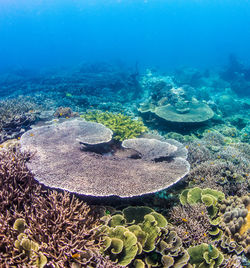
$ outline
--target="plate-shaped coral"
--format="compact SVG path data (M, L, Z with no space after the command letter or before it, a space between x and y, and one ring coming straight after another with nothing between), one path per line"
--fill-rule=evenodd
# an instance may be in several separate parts
M109 153L98 153L81 148L79 137L86 142L86 140L90 143L91 138L87 135L92 132L91 128L95 128L95 140L103 142L104 133L109 133L102 124L77 120L66 121L66 122L53 125L36 128L25 133L21 139L21 151L31 151L34 155L27 164L37 180L49 187L63 189L85 195L100 196L110 196L114 195L122 197L131 197L155 192L167 188L178 181L189 172L189 164L184 157L180 157L178 151L183 152L183 146L179 142L176 154L169 159L162 159L161 161L147 160L151 157L136 158L130 157L129 153L113 153L113 147ZM145 147L148 147L147 143L152 141L148 139L144 139ZM85 132L88 138L83 137ZM100 134L100 139L96 137ZM163 146L164 151L167 146ZM125 148L120 150L130 150Z
M211 119L214 115L213 111L210 108L207 104L200 102L191 102L193 103L189 103L188 107L184 110L185 109L178 109L174 106L170 104L158 107L154 110L154 113L161 118L167 121L185 123L198 123Z

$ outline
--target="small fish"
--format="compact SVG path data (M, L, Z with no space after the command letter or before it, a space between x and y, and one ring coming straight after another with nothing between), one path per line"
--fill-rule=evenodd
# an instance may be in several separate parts
M205 238L207 235L206 233L203 234Z
M30 133L30 136L33 137L35 135L32 133Z
M185 218L182 218L183 223L184 222L185 222L189 221Z
M219 155L216 157L219 159L222 157Z
M188 145L185 146L187 150L189 147Z
M64 114L60 113L59 115L62 116Z
M66 115L66 119L69 119L68 115L67 117Z
M73 257L71 258L80 259L80 257L81 257L79 253L76 253L71 256Z
M105 213L106 215L110 215L110 211L108 210L106 210Z
M22 138L20 137L16 138L19 140Z

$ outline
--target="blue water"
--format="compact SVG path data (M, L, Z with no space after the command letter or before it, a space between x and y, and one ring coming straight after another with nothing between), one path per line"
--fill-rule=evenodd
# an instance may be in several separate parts
M132 64L138 63L142 66L154 66L165 69L170 69L183 65L204 68L217 68L225 65L229 54L234 53L247 66L250 61L250 0L244 0L118 0L0 0L0 69L16 67L30 68L80 64L85 61L122 61Z

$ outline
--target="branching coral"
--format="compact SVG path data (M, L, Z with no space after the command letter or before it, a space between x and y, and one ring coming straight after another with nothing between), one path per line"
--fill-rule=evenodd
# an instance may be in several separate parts
M20 99L12 99L8 100L0 101L0 143L12 138L16 138L26 131L24 130L29 128L31 124L35 122L37 116L33 112L34 109L37 108L37 105L27 100L19 98Z
M192 186L198 185L203 188L207 187L215 189L222 190L227 195L232 195L237 192L238 195L245 195L250 189L250 184L249 175L250 171L249 166L250 159L249 154L250 149L248 144L238 143L234 143L218 132L208 130L202 139L192 141L187 144L189 153L188 159L191 165L191 171L187 179Z
M18 244L22 244L31 241L39 245L39 249L46 257L48 261L48 267L68 267L75 262L80 264L84 261L89 268L99 258L101 262L99 267L113 267L104 264L106 260L99 256L98 252L100 240L96 234L95 229L98 224L99 213L97 209L92 208L65 192L63 193L42 189L33 178L25 166L26 155L19 152L1 151L0 156L0 237L0 266L7 267L11 266L20 267L27 265L29 260L23 255L18 254L19 250ZM20 218L25 220L25 224L24 228L28 228L27 237L18 237L20 231L23 229L19 219L12 228L15 221ZM85 254L90 254L92 257L84 259ZM16 248L14 245L16 240L19 241Z
M114 139L121 141L128 139L134 138L138 136L144 132L148 130L147 129L146 125L145 127L142 121L133 119L129 116L121 114L122 113L116 114L108 112L91 111L93 112L88 112L82 116L85 120L90 121L92 121L100 123L106 126L111 129L114 133Z
M184 206L177 206L173 208L170 212L170 223L175 224L175 229L178 235L182 240L184 246L187 247L197 245L201 243L210 243L211 239L209 236L208 231L211 227L210 219L209 218L205 205L198 204L192 206L188 205Z

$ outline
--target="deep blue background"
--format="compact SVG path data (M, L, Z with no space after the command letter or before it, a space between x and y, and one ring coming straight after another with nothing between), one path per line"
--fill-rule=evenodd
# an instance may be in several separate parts
M151 66L159 66L167 69L182 65L198 67L217 67L225 64L229 53L234 52L247 66L250 61L250 2L246 0L140 0L108 0L0 0L0 69L12 66L21 67L39 67L56 66L81 63L82 61L109 60L121 60L133 64L137 61L142 65Z

